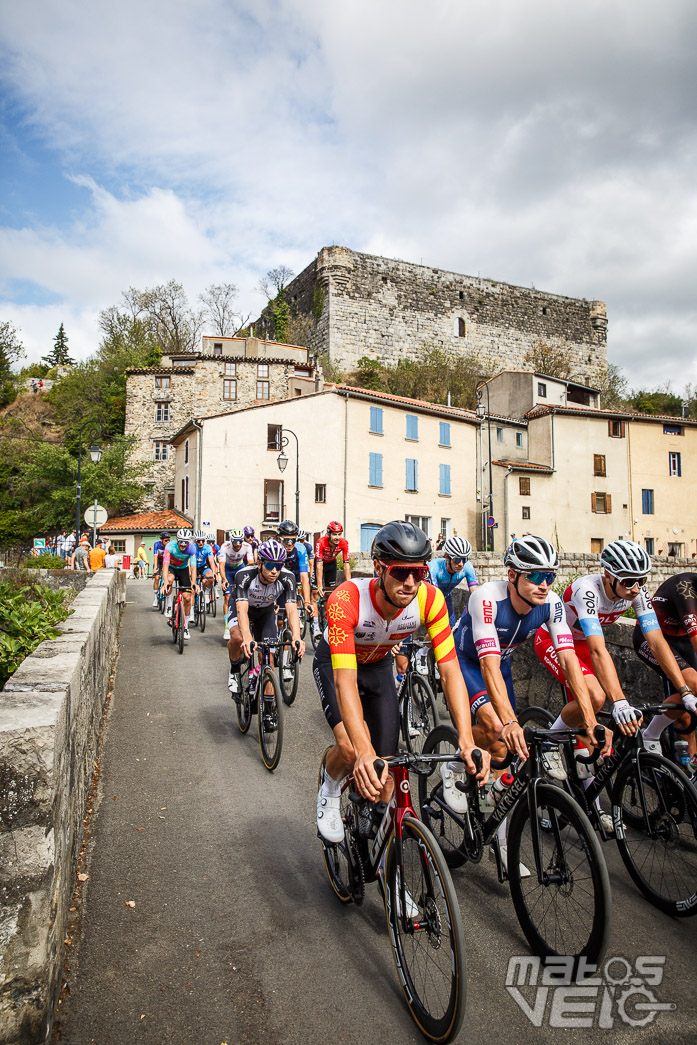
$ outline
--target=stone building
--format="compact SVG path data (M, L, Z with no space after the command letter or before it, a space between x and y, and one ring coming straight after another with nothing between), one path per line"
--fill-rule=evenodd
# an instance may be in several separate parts
M568 297L357 252L341 246L323 247L311 264L288 285L285 297L294 313L314 317L312 347L346 370L354 367L361 356L369 356L391 365L404 358L419 358L426 347L434 345L466 354L477 353L485 364L511 370L525 365L525 353L539 343L565 351L575 380L593 384L607 371L607 319L605 303ZM256 324L260 332L271 332L268 310Z
M299 396L320 389L323 383L321 371L307 348L248 338L203 336L201 352L164 356L159 367L132 369L128 371L125 434L135 434L139 440L131 459L135 463L147 462L150 466L144 481L147 491L143 507L149 509L174 507L174 462L169 444L171 436L192 416L198 417Z

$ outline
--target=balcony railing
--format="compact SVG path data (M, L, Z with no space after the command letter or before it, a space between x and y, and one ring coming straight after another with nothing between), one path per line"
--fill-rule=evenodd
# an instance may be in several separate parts
M280 504L277 502L266 501L264 508L264 520L269 522L273 521L277 522L280 521Z

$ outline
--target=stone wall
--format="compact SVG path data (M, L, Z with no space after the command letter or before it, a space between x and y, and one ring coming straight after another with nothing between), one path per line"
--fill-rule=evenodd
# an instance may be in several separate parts
M91 576L72 604L73 613L60 627L61 637L44 642L23 663L0 694L0 857L2 906L0 910L0 1045L32 1044L47 1041L60 982L67 912L74 885L75 868L82 840L86 800L90 790L100 725L116 651L121 607L125 600L126 578L123 572L102 570Z
M351 369L363 354L391 365L403 358L419 358L426 345L438 345L464 354L477 353L484 363L500 369L525 367L524 354L538 342L564 350L572 362L573 377L594 384L607 369L607 319L605 302L577 299L395 260L358 253L343 247L324 247L313 262L288 285L286 299L297 314L314 315L318 289L323 298L323 312L314 329L312 349L327 353L336 364Z

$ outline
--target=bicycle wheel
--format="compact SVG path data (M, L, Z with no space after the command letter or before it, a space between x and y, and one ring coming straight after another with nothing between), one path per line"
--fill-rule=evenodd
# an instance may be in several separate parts
M402 822L401 864L397 855L397 847L393 836L387 858L385 882L385 906L395 964L410 1013L424 1035L434 1042L447 1043L458 1033L464 1014L466 999L465 948L459 904L446 863L430 831L416 818L406 814ZM402 884L405 892L404 901L401 894ZM402 914L403 901L407 910Z
M171 623L172 631L172 640L176 645L178 637L179 607L179 602L175 600L172 611Z
M265 667L259 682L258 733L263 763L268 770L273 771L278 766L281 754L283 737L283 715L281 694L277 676L271 667ZM266 693L267 688L271 688L272 692Z
M416 754L421 753L425 741L429 733L439 725L439 717L435 697L426 679L411 671L408 678L408 689L403 705L401 726L403 739L409 752Z
M303 596L299 592L298 595L297 607L300 626L300 638L304 641L307 627L307 613Z
M521 711L518 716L518 722L521 727L528 725L537 728L545 730L550 728L553 724L555 720L555 716L545 708L540 706L532 705Z
M246 734L250 727L252 716L252 703L249 691L249 662L245 661L245 669L241 671L240 676L241 693L239 702L235 702L238 725L241 733Z
M184 631L186 630L188 622L184 607L183 601L179 601L177 611L178 615L177 636L178 651L180 655L183 653L184 645Z
M418 773L418 793L419 811L421 818L432 833L443 854L448 866L452 868L461 866L466 861L466 856L462 848L465 835L464 830L454 818L442 796L442 780L439 763L434 763L429 775ZM450 725L440 725L427 736L422 749L422 754L458 754L458 742L456 730Z
M294 702L298 690L300 665L291 644L293 639L289 631L284 634L280 648L279 682L284 703L289 706Z
M630 760L621 765L616 775L612 796L616 838L621 857L632 879L648 900L661 910L676 917L687 917L697 914L697 792L683 772L662 756L641 752L638 769Z
M205 633L206 621L206 601L207 593L205 592L200 592L197 598L198 606L198 623L201 633Z
M324 630L325 623L324 618L324 604L322 599L319 599L317 605L317 622L319 625L319 631L316 635L314 628L310 626L310 637L313 650L316 649Z
M208 607L211 614L214 619L217 614L217 605L216 590L215 586L209 591L209 600Z
M543 958L554 955L584 957L593 964L599 964L609 939L611 916L611 899L609 877L598 839L588 819L576 801L558 787L540 780L536 790L537 823L544 818L548 823L547 830L539 832L539 868L543 881L539 883L527 797L519 801L509 819L507 860L510 889L518 920L533 952ZM521 861L529 870L529 877L521 877Z
M335 844L327 842L318 834L322 848L325 867L332 887L339 900L343 903L352 903L352 892L351 888L352 874L352 865L350 851L350 842L345 832L343 841ZM342 792L341 801L341 813L342 819L346 825L346 815L350 804L349 799L349 787ZM330 749L328 747L323 754L318 775L317 789L321 786L322 776L327 754Z

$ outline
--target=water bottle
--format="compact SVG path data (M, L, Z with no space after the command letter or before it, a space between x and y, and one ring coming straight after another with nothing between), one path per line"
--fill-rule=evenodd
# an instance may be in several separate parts
M687 741L677 739L674 743L675 761L688 775L692 774L691 758Z
M514 781L514 777L510 772L505 772L498 778L494 782L491 789L491 793L496 805L500 799Z
M249 669L249 689L250 695L254 695L256 691L258 679L260 671L259 667L256 666Z

